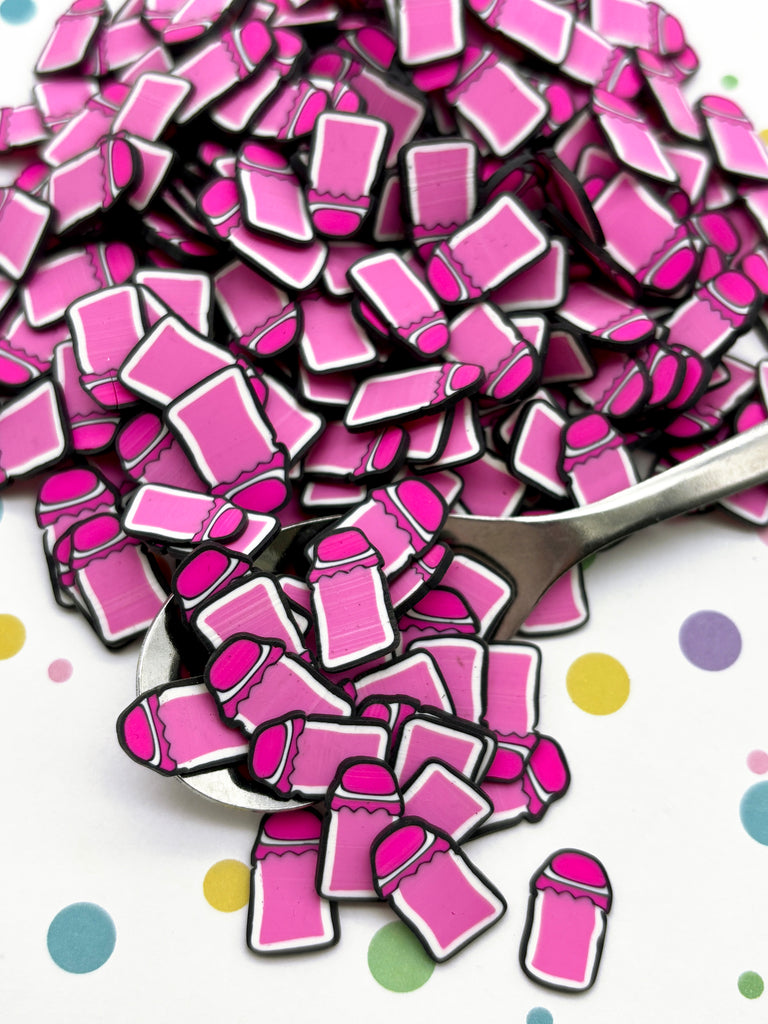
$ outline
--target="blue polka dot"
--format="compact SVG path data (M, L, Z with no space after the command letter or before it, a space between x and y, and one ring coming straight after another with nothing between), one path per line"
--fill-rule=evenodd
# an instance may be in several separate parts
M78 902L63 908L53 919L47 932L47 946L52 959L60 968L71 973L82 974L96 970L108 960L114 950L116 939L116 932L113 920L101 906L87 902Z
M535 1007L530 1010L526 1016L526 1024L553 1024L553 1017L550 1011L542 1007Z
M0 17L6 22L10 24L23 24L29 21L35 16L37 9L33 0L3 0L0 4Z
M750 836L758 842L764 845L768 845L768 780L756 784L749 788L742 798L739 809L742 825Z

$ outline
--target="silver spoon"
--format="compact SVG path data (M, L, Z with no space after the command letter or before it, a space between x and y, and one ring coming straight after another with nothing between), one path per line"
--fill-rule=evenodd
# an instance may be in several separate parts
M647 526L703 506L768 479L768 422L727 440L699 456L589 506L553 515L505 519L458 515L449 516L442 535L452 544L480 551L512 579L516 597L494 631L494 639L510 639L554 580L587 556ZM137 690L139 694L177 678L181 658L172 638L175 607L170 600L149 628L140 653L137 670ZM258 812L281 810L302 805L292 801L279 801L238 782L229 769L220 769L182 778L184 784L212 800ZM257 561L258 569L279 573L296 549L302 550L313 535L333 520L325 518L285 528Z

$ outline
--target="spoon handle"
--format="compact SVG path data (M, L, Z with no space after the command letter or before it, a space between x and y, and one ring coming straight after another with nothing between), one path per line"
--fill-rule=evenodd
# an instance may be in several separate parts
M768 479L768 421L716 445L711 449L683 463L584 508L561 513L557 518L565 525L568 521L580 536L582 557L647 526L682 513L690 512L730 494L752 487Z

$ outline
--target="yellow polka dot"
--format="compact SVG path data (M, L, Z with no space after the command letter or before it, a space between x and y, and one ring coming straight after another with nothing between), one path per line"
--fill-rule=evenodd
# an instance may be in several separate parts
M566 677L567 690L574 703L585 712L596 715L608 715L621 708L629 696L630 684L629 677L623 665L612 656L602 653L588 653L576 659L569 668Z
M18 653L24 645L26 637L26 631L22 622L15 616L11 614L0 614L0 659L8 659Z
M211 867L206 874L203 883L203 890L205 898L214 909L224 912L232 912L240 909L248 903L249 897L249 881L250 873L247 865L239 861L231 859L226 859L218 862Z
M763 129L759 134L761 139L766 146L768 146L768 129Z

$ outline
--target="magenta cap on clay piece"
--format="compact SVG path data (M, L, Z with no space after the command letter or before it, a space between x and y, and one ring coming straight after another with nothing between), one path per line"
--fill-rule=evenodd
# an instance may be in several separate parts
M339 786L348 795L373 796L390 796L397 793L397 785L390 769L385 763L373 761L357 761L341 772Z
M266 725L255 733L251 741L251 748L249 758L249 769L253 777L270 785L278 792L287 794L290 790L288 779L292 769L292 763L305 722L302 716L295 715L275 723Z
M430 838L424 826L411 821L389 834L376 846L374 856L374 868L376 876L380 879L385 880L395 872L407 866L411 860L425 848Z
M142 706L138 705L132 709L123 721L123 732L125 743L131 753L137 760L148 762L152 760L155 754L155 735L151 728L146 711Z
M265 669L276 662L285 652L284 643L262 641L255 637L242 636L232 638L214 652L206 668L206 681L214 690L228 691L235 685L247 679L257 682Z
M445 505L438 493L428 486L416 480L406 480L397 484L394 492L397 500L412 519L416 521L426 530L432 532L437 531L442 525L445 515Z
M309 809L297 809L289 812L269 815L264 821L263 830L266 837L277 842L314 843L320 838L322 822L319 816L313 811Z
M576 850L564 850L555 854L535 880L536 889L552 888L559 892L569 892L574 898L585 897L590 899L607 911L611 908L612 893L611 886L604 868L596 858L582 851Z

